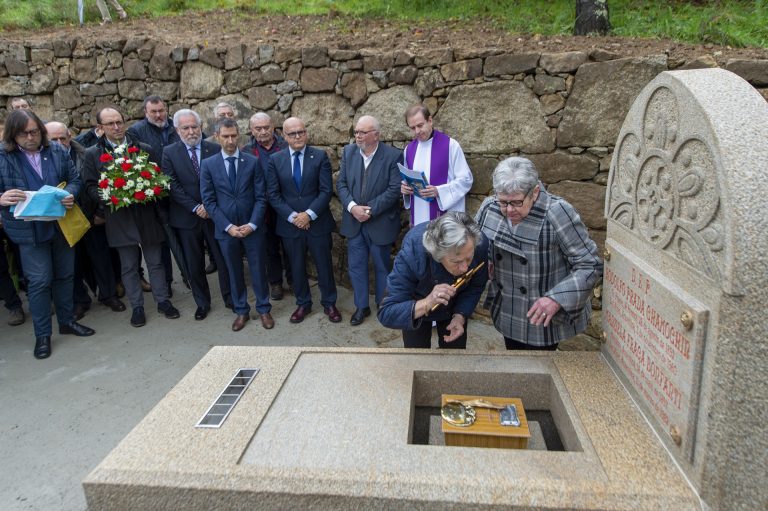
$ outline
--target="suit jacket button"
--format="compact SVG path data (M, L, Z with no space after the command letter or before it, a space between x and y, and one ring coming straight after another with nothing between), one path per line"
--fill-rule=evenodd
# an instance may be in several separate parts
M521 265L527 265L527 259L526 259L523 257L521 257L520 260Z
M520 293L525 295L527 292L527 288L525 286L521 286L519 289Z
M501 261L503 257L501 253L497 253L496 256L496 260Z

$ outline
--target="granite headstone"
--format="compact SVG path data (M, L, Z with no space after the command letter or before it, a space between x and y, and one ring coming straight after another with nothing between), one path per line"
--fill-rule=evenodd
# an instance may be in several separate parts
M603 291L603 324L606 341L603 351L661 439L711 509L768 509L768 437L768 379L764 378L768 354L764 308L768 300L768 238L765 229L765 192L768 188L768 106L758 92L735 74L719 69L662 72L642 90L627 115L616 144L610 172L605 213L608 220Z

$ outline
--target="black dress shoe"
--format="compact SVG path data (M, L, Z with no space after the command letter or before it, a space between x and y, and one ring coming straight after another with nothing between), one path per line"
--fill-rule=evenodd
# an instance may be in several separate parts
M371 312L370 306L369 307L361 308L356 309L351 318L349 323L353 326L356 326L362 324L364 320L364 318L370 316Z
M166 318L171 319L175 319L180 317L179 311L174 307L170 301L166 301L158 304L158 311L164 314Z
M51 354L51 340L50 336L42 336L36 338L36 342L33 354L38 359L43 359L48 358Z
M212 261L205 267L205 273L207 274L211 274L217 271L217 267L215 263Z
M59 326L59 333L63 335L69 334L81 337L92 336L95 332L94 330L86 326L80 324L74 321L71 322L71 323Z
M196 320L201 321L199 320L204 320L207 316L210 310L210 307L198 307L195 313L194 318Z
M124 303L116 297L112 297L102 301L101 303L106 306L110 308L113 312L120 312L126 310Z
M74 319L77 321L83 318L88 310L90 308L86 306L81 304L77 304L74 308L73 313Z
M130 323L133 327L143 327L146 323L146 318L144 308L140 306L133 309L132 315Z

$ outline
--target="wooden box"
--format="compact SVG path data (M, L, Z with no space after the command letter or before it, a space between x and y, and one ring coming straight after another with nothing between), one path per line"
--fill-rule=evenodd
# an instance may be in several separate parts
M457 400L463 401L477 399L482 399L491 403L504 405L511 404L516 405L521 426L501 426L499 410L483 408L475 408L476 414L476 420L471 426L465 427L454 426L444 420L441 420L446 445L453 446L517 449L526 449L530 433L526 416L520 399L496 397L442 394L441 406L445 405L448 401Z

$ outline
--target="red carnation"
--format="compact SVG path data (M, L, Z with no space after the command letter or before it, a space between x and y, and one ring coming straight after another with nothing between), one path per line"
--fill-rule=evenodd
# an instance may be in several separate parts
M145 179L151 179L152 177L152 176L151 172L145 170L140 172L141 177L142 177Z
M110 199L113 205L117 205L119 203L119 199L115 196L111 196L111 198Z
M154 194L155 196L159 196L162 193L163 189L161 186L155 186L153 189Z
M146 196L144 192L142 191L138 191L134 193L134 198L139 201L144 201L146 198Z
M129 153L136 153L140 151L140 150L138 147L132 146L127 149L128 154Z
M156 173L160 173L161 170L160 167L155 164L153 164L153 167Z
M114 159L112 155L108 153L103 153L100 157L100 162L104 163L112 161Z
M121 164L121 167L124 172L128 172L132 167L132 164L128 162L125 162Z
M122 178L117 178L114 180L114 184L115 188L123 188L126 184L126 180Z
M99 182L98 184L99 188L105 189L108 188L109 184L108 183L108 179L104 179L100 181Z

